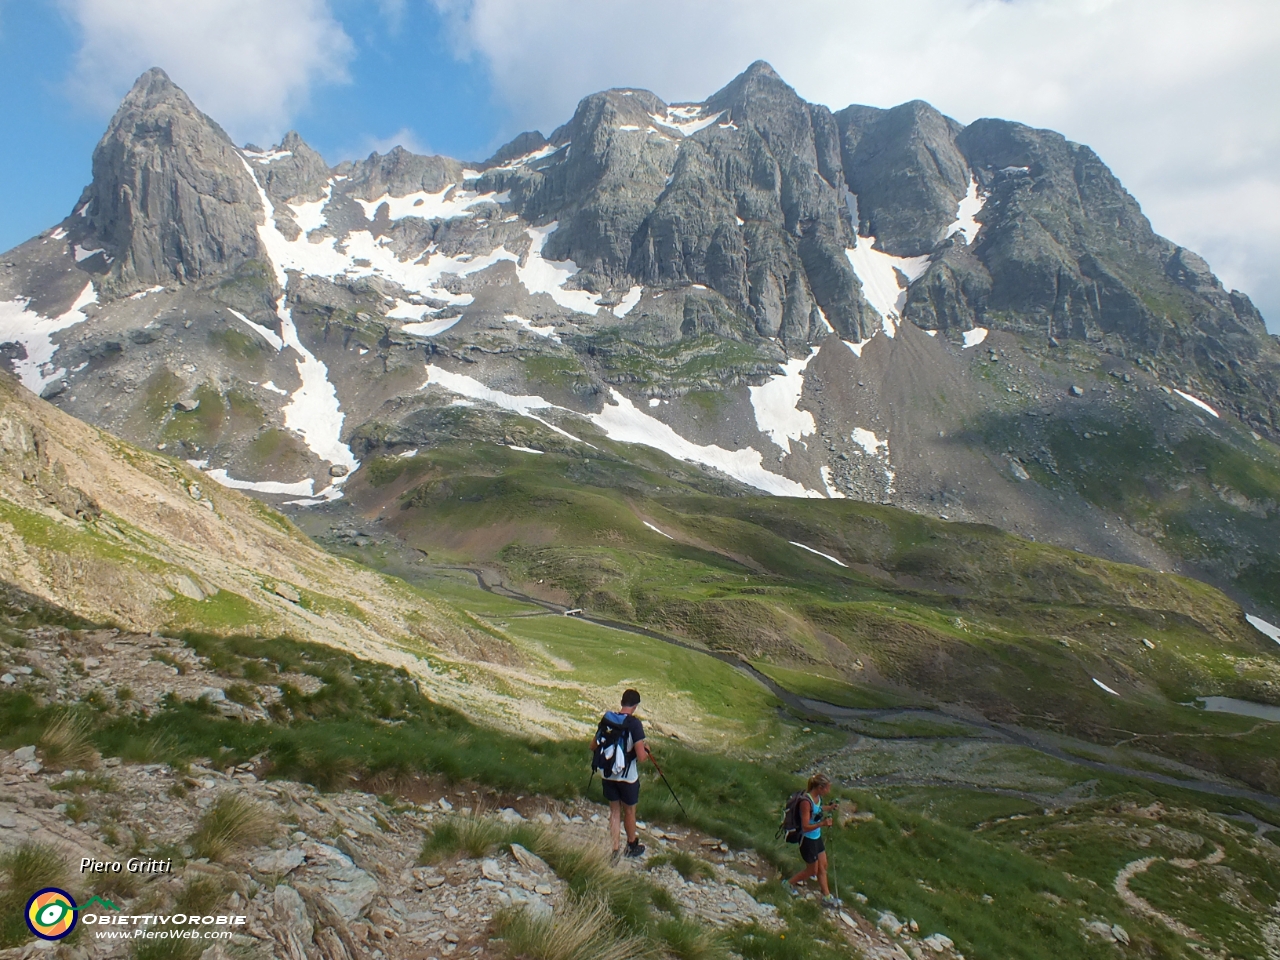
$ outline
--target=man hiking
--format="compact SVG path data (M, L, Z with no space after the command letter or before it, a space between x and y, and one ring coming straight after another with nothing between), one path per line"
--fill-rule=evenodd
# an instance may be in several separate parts
M806 865L804 869L784 883L787 892L793 895L800 893L796 885L807 880L817 879L823 898L823 905L835 909L842 905L839 899L831 895L828 884L827 856L820 829L834 825L831 817L823 818L823 798L829 794L832 786L829 777L818 772L809 778L806 790L799 800L796 810L800 834L800 853Z
M635 712L641 698L635 689L628 689L622 694L620 710L605 712L593 740L593 768L602 771L604 797L610 803L610 837L615 857L620 851L620 827L624 821L627 840L626 857L640 857L645 851L645 846L639 842L636 824L636 807L639 795L638 763L650 759L643 726Z

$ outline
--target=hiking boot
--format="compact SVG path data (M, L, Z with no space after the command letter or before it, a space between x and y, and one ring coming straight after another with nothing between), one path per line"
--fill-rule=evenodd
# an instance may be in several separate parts
M828 895L822 899L823 906L834 910L843 907L843 901L833 895Z
M792 897L797 897L801 896L801 891L793 884L788 880L782 880L782 887L785 892Z
M637 840L633 842L628 842L626 850L625 856L629 858L637 858L641 856L646 852L646 846Z

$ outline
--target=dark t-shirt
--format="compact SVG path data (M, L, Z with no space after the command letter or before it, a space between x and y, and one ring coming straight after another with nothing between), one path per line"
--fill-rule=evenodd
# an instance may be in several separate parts
M623 747L628 754L634 753L636 743L645 739L645 733L640 719L633 714L627 716L622 725L627 737ZM634 782L638 780L637 760L633 757L623 774L618 777L608 777L604 778L628 782Z

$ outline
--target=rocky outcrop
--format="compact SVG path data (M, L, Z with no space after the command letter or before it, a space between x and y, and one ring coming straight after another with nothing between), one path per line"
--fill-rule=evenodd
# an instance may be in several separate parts
M96 240L111 258L109 278L103 284L105 294L125 295L141 288L232 272L242 263L262 257L257 231L262 211L257 189L237 149L219 125L199 111L163 71L155 67L141 76L123 101L93 155L93 182L85 189L68 224L73 231L87 230L86 240Z

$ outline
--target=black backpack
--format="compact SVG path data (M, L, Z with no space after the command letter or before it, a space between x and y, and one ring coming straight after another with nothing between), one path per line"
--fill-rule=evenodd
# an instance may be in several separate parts
M802 836L799 809L799 802L809 800L804 790L794 792L788 799L785 806L782 820L775 834L775 839L784 838L787 843L800 843ZM812 811L812 801L810 801Z
M627 715L614 713L610 711L600 719L595 737L592 764L592 769L600 771L604 778L618 777L624 774L635 757L634 747L629 751L625 748L628 738Z

